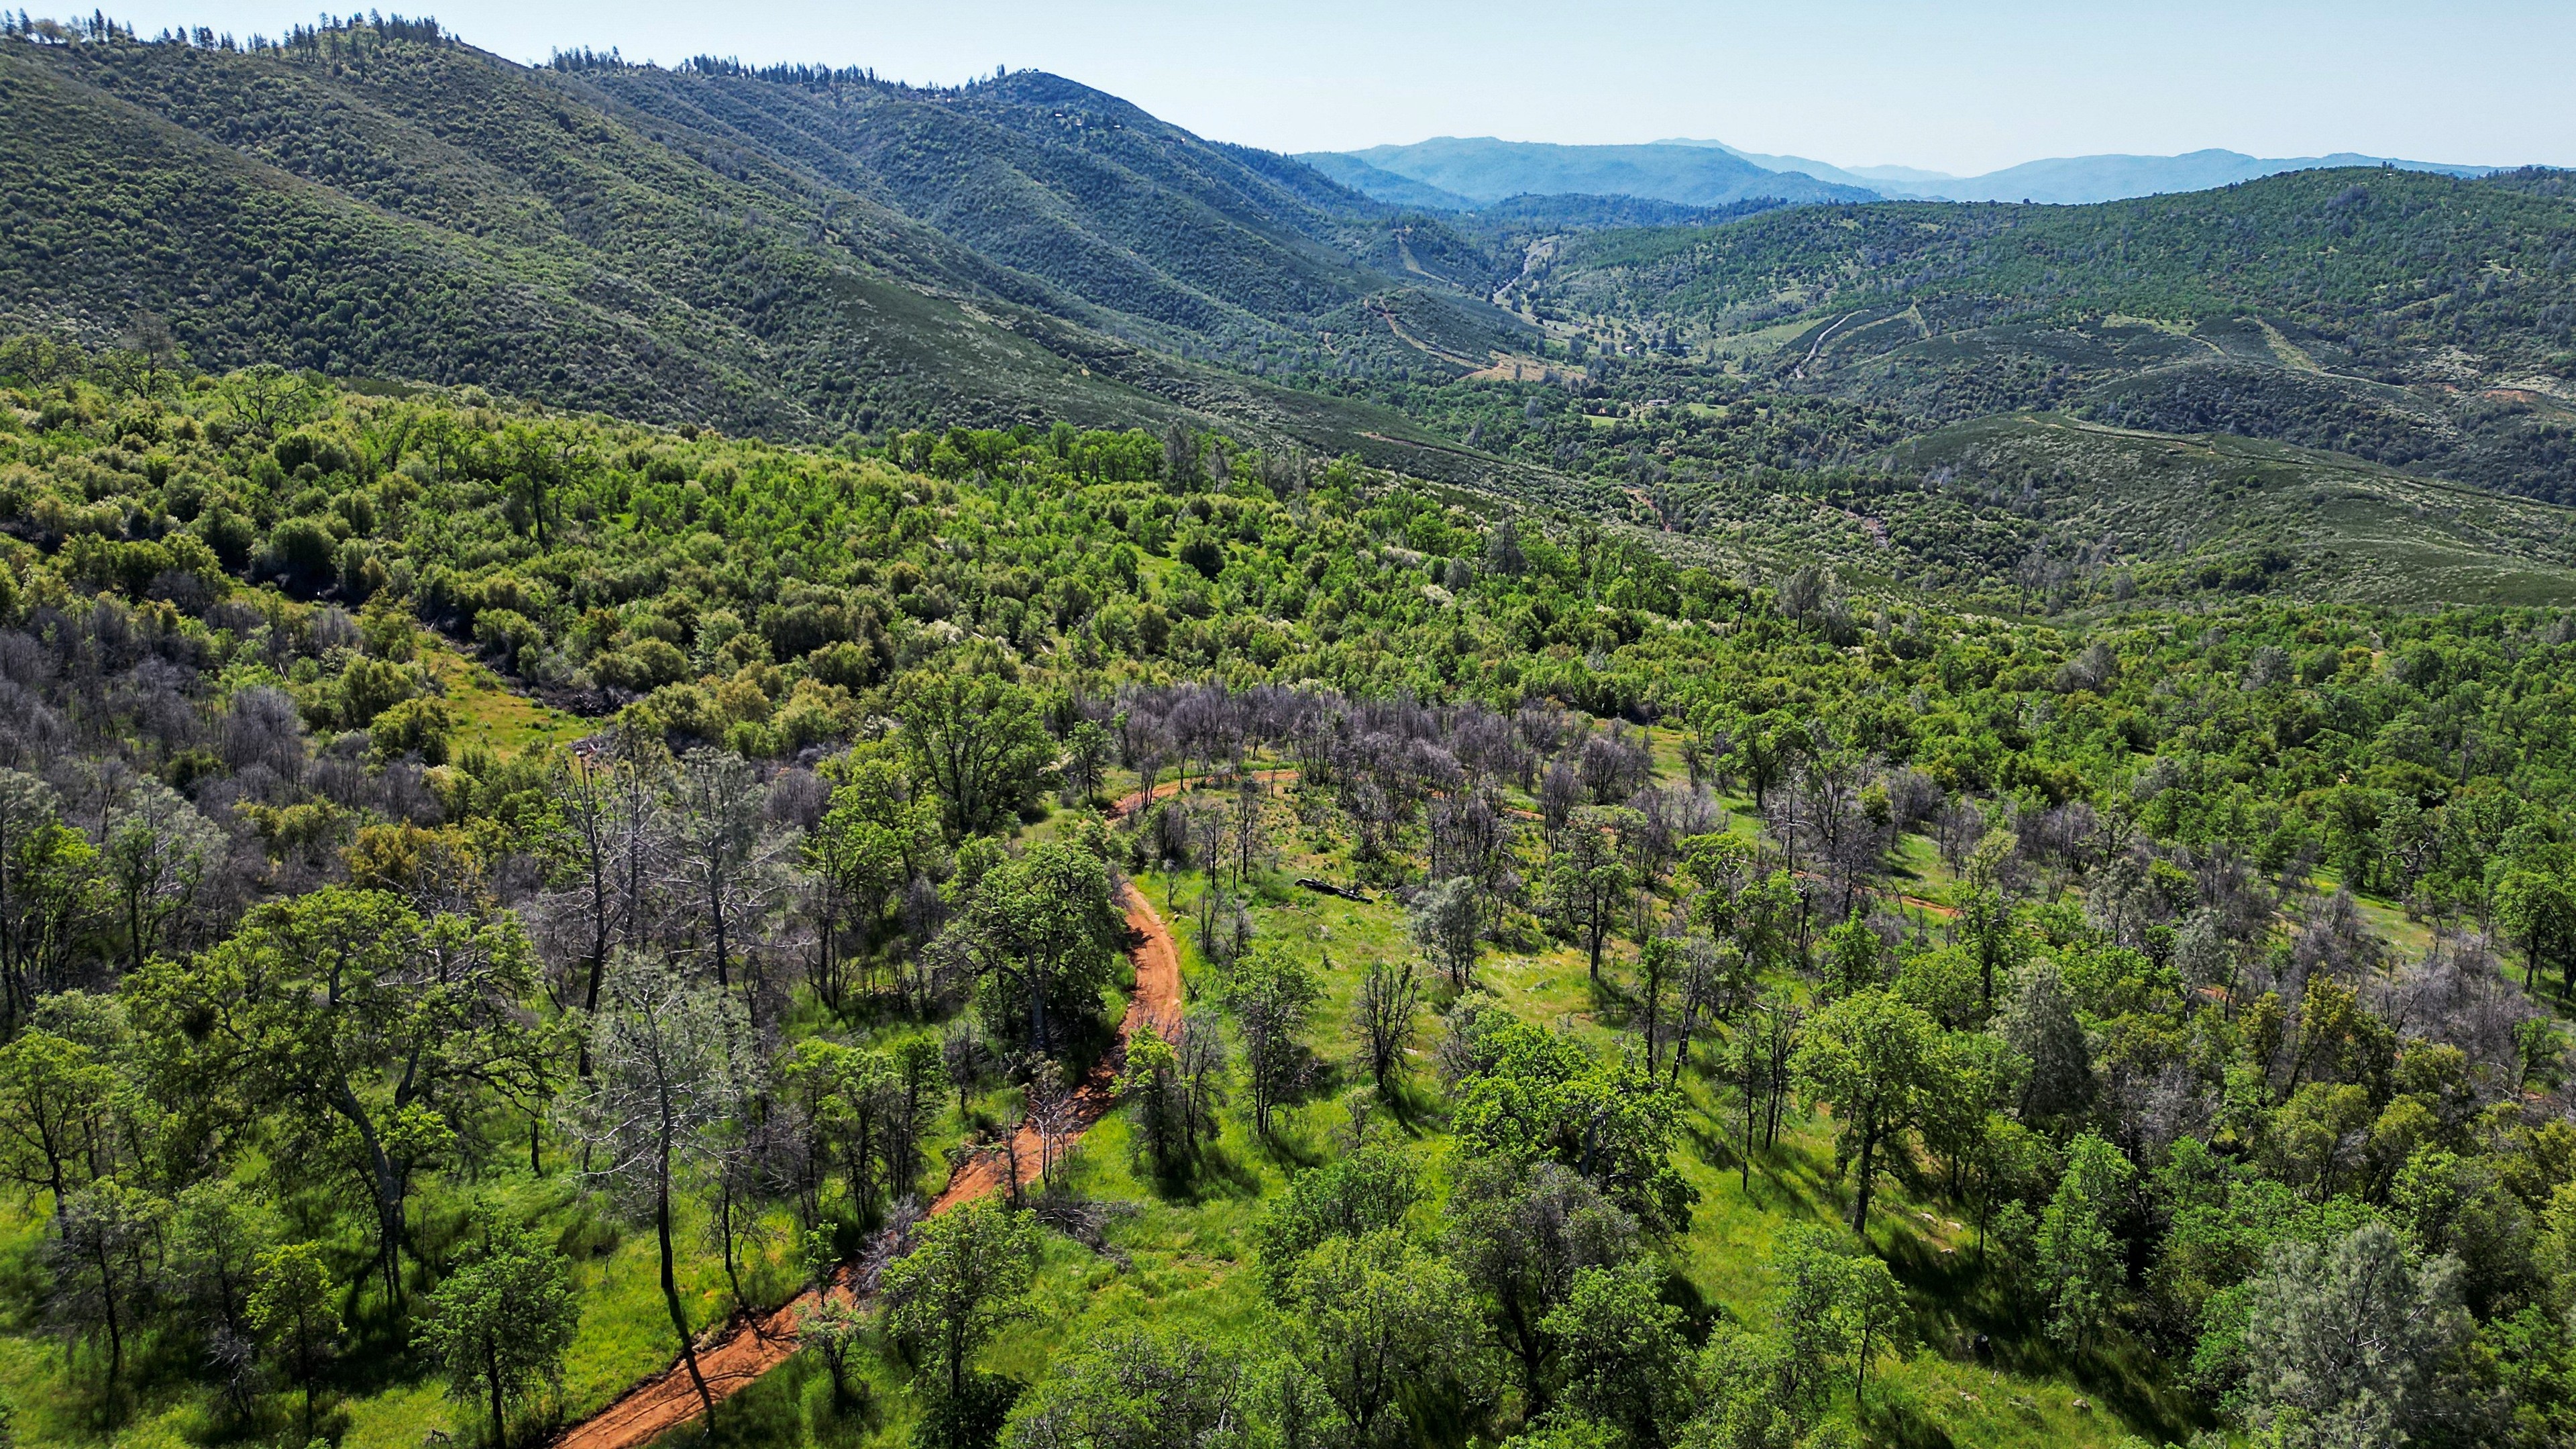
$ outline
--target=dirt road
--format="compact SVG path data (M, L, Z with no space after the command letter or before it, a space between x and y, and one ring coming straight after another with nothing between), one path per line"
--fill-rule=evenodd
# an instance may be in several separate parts
M685 1369L677 1364L632 1388L597 1413L561 1432L553 1449L637 1449L701 1414L701 1404ZM745 1388L794 1353L798 1324L818 1301L811 1289L760 1319L733 1322L713 1343L702 1343L697 1356L711 1396L720 1402ZM1130 885L1125 900L1127 922L1143 938L1132 953L1137 981L1119 1031L1122 1041L1149 1022L1166 1034L1181 1020L1182 992L1176 946L1167 928L1141 894ZM989 1148L959 1166L929 1209L933 1215L1003 1190L1012 1156ZM1075 1090L1074 1133L1077 1138L1116 1105L1116 1063L1106 1057ZM1037 1177L1042 1156L1035 1124L1023 1121L1013 1134L1023 1184Z

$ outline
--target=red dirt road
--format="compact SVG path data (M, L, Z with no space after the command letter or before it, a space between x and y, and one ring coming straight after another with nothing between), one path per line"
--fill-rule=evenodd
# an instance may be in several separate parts
M701 1405L685 1367L677 1364L632 1388L597 1413L561 1432L553 1449L637 1449L701 1414ZM702 1343L696 1355L711 1396L720 1402L750 1385L795 1352L798 1325L818 1299L810 1289L761 1319L733 1323L714 1343ZM1182 994L1176 946L1167 928L1140 893L1130 886L1125 901L1127 922L1143 939L1132 952L1137 982L1119 1031L1122 1041L1148 1022L1168 1034L1181 1020ZM1012 1157L998 1148L989 1148L961 1164L928 1210L935 1214L1003 1190ZM1074 1134L1077 1138L1115 1107L1117 1093L1115 1063L1105 1058L1074 1091ZM1022 1183L1036 1179L1041 1165L1040 1139L1035 1124L1023 1121L1013 1133Z

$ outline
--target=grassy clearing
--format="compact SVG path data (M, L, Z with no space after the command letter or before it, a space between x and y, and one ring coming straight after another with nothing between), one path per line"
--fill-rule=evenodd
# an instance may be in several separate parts
M424 634L419 657L437 683L456 722L453 744L458 754L478 748L505 759L530 748L566 746L594 732L595 724L509 690L488 668Z

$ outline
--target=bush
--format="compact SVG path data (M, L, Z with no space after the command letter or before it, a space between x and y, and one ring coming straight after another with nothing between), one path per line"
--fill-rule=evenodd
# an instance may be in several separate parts
M312 518L298 517L282 521L271 531L260 563L263 570L299 586L310 587L331 574L337 542L323 525Z
M379 757L391 759L415 754L427 766L445 765L449 758L449 741L455 727L454 717L442 700L416 697L394 704L376 716L370 729L372 748Z
M474 637L479 648L501 660L505 666L515 669L522 654L531 648L542 647L545 641L544 630L532 620L514 610L504 609L487 609L477 612L474 625Z

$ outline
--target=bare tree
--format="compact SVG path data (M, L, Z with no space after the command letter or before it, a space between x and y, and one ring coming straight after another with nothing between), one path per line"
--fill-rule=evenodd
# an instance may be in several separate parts
M754 940L774 890L777 843L763 830L764 795L755 766L729 751L701 747L683 758L672 785L674 881L690 900L708 932L707 950L719 986L730 986L733 954Z
M683 1359L711 1424L713 1402L695 1353L692 1330L677 1286L673 1240L673 1196L680 1174L688 1165L712 1163L741 1102L752 1052L751 1033L740 1004L723 991L704 987L661 959L623 951L612 962L601 1011L591 1021L594 1072L587 1091L578 1098L573 1125L591 1151L592 1177L610 1185L631 1203L648 1204L657 1230L662 1290Z
M1381 1099L1387 1095L1391 1080L1399 1075L1414 1035L1421 994L1420 979L1410 958L1392 966L1384 962L1372 963L1364 980L1355 1005L1355 1022L1371 1075Z

